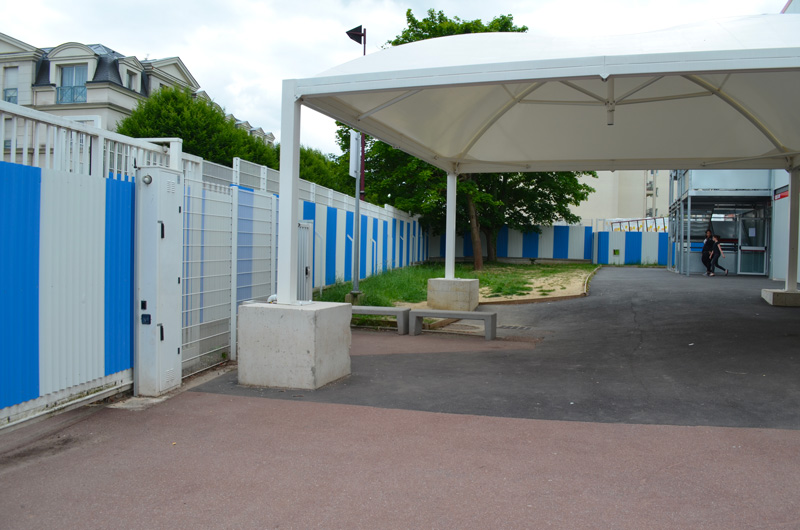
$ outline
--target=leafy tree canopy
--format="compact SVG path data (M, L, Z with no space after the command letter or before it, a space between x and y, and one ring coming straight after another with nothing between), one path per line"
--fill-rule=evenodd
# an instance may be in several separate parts
M525 232L538 231L540 225L549 225L556 221L578 222L579 218L570 212L570 206L579 204L594 190L578 180L583 173L555 172L556 173L469 174L459 176L457 207L457 228L460 233L470 230L474 248L479 248L479 235L482 231L486 238L490 259L496 259L496 241L499 230L505 225ZM420 216L421 223L439 233L444 232L446 205L446 176L445 172L382 142L368 138L366 158L366 200L378 204L388 204ZM386 44L394 46L425 39L459 34L485 32L527 32L527 27L514 25L512 15L501 15L486 23L480 20L466 21L457 17L449 18L441 11L428 10L426 18L417 19L409 8L406 14L407 26L397 37ZM337 133L339 145L345 154L340 159L340 164L349 158L349 130L341 123ZM478 252L475 258L475 266L479 269L483 264Z
M437 12L433 9L429 9L425 18L419 21L409 8L406 13L407 27L395 38L387 43L394 46L437 37L462 34L490 32L527 32L528 28L524 26L520 27L513 25L513 15L503 15L496 17L487 24L479 19L468 21L463 20L458 17L450 19L441 11Z
M166 87L159 90L140 103L130 116L118 123L117 132L131 137L177 137L183 139L183 151L222 165L231 166L234 156L259 164L274 168L278 168L278 158L275 148L262 142L251 136L248 132L237 128L232 120L227 119L223 110L209 101L195 97L190 90L177 87L171 88Z
M117 132L131 137L144 138L175 137L183 139L183 151L209 161L230 167L235 157L275 169L279 168L279 158L280 146L267 145L245 131L236 127L234 122L226 117L223 109L209 101L195 97L189 89L164 87L139 104L132 114L118 124ZM300 178L352 195L354 187L351 177L342 174L334 155L326 155L315 149L300 147Z

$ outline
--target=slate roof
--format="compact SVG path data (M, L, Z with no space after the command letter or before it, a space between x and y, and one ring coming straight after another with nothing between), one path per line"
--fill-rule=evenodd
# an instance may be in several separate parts
M98 61L94 76L88 83L110 82L123 87L124 85L119 72L119 60L126 56L119 53L101 44L90 44L86 46L96 54ZM55 49L51 47L49 48L41 48L44 54L37 67L35 86L51 85L56 81L50 79L50 67L49 54ZM145 94L141 86L147 86L142 78L142 82L137 92Z

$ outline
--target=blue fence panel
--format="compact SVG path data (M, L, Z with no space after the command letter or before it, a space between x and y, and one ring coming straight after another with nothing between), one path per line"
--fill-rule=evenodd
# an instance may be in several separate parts
M471 238L470 233L465 233L463 236L463 257L473 257L473 247Z
M338 217L337 212L337 208L328 205L327 210L326 237L326 263L325 267L326 271L325 283L328 285L334 284L336 280L336 249L337 221Z
M593 235L592 227L585 227L584 250L584 259L592 260Z
M522 257L527 258L538 258L539 244L539 234L535 232L532 232L523 234Z
M0 162L0 247L5 253L13 252L14 259L9 259L7 254L0 262L0 339L2 343L0 350L0 409L39 397L39 249L41 194L41 169Z
M609 264L609 256L610 236L609 232L602 231L604 232L598 232L598 253L597 264Z
M497 257L508 257L509 233L509 227L504 225L500 230L497 237L497 248L496 246Z
M135 183L108 179L106 185L105 230L105 260L104 323L105 327L104 340L104 375L110 375L133 367L133 358L134 262L133 258L134 244L134 203Z
M567 259L569 255L569 232L570 230L568 226L554 226L553 229L554 233L553 252L553 259Z
M345 253L345 266L344 277L345 281L352 281L353 264L352 262L353 252L354 218L354 212L346 211L346 222Z
M388 221L384 220L383 223L383 235L384 233L382 248L382 257L381 266L383 271L386 271L388 266L387 258L388 246Z
M662 266L666 266L668 259L668 233L664 232L660 232L658 236L658 264Z
M625 253L624 262L626 265L641 264L642 260L642 232L627 232L625 235Z

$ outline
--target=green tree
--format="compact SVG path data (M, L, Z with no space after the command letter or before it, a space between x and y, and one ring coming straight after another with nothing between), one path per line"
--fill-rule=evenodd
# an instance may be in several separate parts
M188 89L174 88L161 88L145 100L140 102L130 116L121 121L117 127L117 132L128 136L141 138L154 137L177 137L183 139L183 151L219 164L230 166L234 157L238 157L259 164L274 168L278 168L278 156L275 148L249 135L248 132L237 128L232 120L227 119L223 110L211 102L197 97Z
M549 225L556 221L579 222L578 218L570 211L569 206L579 204L594 190L577 179L582 173L559 172L554 173L470 174L459 175L456 218L458 232L470 231L474 252L474 268L480 271L483 263L480 240L481 231L486 238L489 260L497 260L496 243L498 234L503 225L523 231L538 231L540 225ZM377 204L388 204L405 211L420 215L421 224L440 234L444 231L446 206L446 173L412 156L373 139L367 139L365 200ZM456 17L450 19L441 11L430 9L422 20L417 19L409 8L406 14L407 26L396 38L386 44L394 46L430 38L467 33L490 32L527 32L527 27L514 25L512 15L502 15L486 23L480 20L466 21ZM340 124L337 141L345 154L339 159L346 161L349 157L349 129Z
M249 135L247 131L236 128L235 123L226 117L224 110L211 102L195 97L188 89L174 88L162 88L137 106L133 113L118 124L117 132L133 137L143 138L176 137L183 139L183 151L209 161L230 167L235 156L248 161L275 169L279 168L280 146L268 145ZM335 157L307 147L300 147L300 178L349 194L353 193L354 186L345 169L344 176Z
M503 15L496 17L487 24L479 19L468 21L463 20L458 17L450 19L441 11L437 12L433 9L429 9L425 18L419 21L409 8L406 13L407 27L395 38L387 43L393 46L438 37L462 34L492 32L527 32L528 28L524 26L520 27L513 25L513 15Z

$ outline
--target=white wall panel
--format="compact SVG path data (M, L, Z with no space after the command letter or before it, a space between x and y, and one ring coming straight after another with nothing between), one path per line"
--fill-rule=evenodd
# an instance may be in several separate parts
M40 391L42 395L99 378L104 376L104 350L105 220L105 179L43 169L41 192L40 273L39 297L40 306Z
M314 277L313 284L315 288L325 284L327 245L326 246L327 222L327 206L323 204L315 204L315 214L316 220L315 224L314 249ZM327 194L323 197L318 197L327 201Z
M554 232L553 227L542 227L542 231L539 237L539 252L538 254L539 258L549 259L553 258L554 252Z
M441 235L434 235L430 236L428 245L429 251L429 258L437 258L444 257L440 255Z
M523 234L517 230L509 229L508 232L508 257L513 258L522 257L523 241Z
M609 232L609 264L622 265L625 263L625 232ZM615 250L617 250L619 254L615 255Z
M642 232L642 249L641 264L658 264L658 259L659 233L655 232Z
M570 226L569 229L568 256L569 259L584 259L585 231L585 226Z

